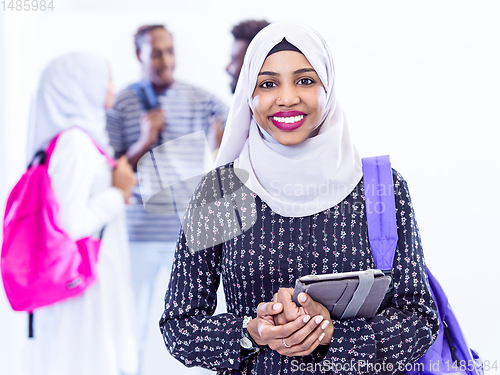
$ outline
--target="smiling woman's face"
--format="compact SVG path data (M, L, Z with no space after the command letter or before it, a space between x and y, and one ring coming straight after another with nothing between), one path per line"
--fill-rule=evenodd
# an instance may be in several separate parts
M304 141L319 124L326 105L326 92L317 74L305 56L298 52L292 51L280 51L267 57L259 73L253 96L253 113L258 124L272 136L275 140L284 145L295 145Z

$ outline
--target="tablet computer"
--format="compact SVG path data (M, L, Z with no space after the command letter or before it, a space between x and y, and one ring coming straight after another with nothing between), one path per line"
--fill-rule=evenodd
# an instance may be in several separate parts
M308 275L297 279L293 296L293 300L299 307L300 305L297 298L299 293L304 292L308 294L312 299L324 305L330 312L332 319L347 319L357 317L370 319L375 316L382 302L391 282L391 277L384 274L381 270L369 269L370 270L350 272L316 275Z

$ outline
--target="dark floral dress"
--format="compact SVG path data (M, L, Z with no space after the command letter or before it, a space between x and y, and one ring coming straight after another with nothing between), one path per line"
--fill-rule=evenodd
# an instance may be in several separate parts
M303 357L286 357L268 348L255 355L242 358L239 344L244 316L256 317L256 306L261 302L270 302L279 288L294 287L296 279L304 275L363 270L375 268L367 233L363 181L339 204L315 215L296 218L283 217L271 210L269 206L241 183L230 163L211 172L201 181L189 206L179 238L169 286L165 298L165 310L159 323L168 351L187 366L200 366L217 371L221 374L296 374L397 372L424 354L437 334L438 326L436 307L430 293L419 232L406 182L401 175L394 171L397 225L399 238L393 266L393 293L389 305L372 319L355 318L346 320L333 320L334 330L330 346L320 346L311 355ZM216 306L216 293L222 278L228 313L212 316Z

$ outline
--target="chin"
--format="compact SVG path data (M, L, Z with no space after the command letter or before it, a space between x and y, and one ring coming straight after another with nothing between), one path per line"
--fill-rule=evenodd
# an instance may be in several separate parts
M281 144L285 146L291 146L299 144L303 142L304 140L303 138L299 138L293 137L294 138L286 137L279 137L274 139Z
M172 79L159 79L156 84L157 86L167 88L173 84L174 80Z

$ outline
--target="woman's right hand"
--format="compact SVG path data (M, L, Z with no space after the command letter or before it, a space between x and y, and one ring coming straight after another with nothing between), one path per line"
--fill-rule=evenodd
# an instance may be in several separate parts
M281 313L284 306L280 303L268 302L270 303L260 303L257 309L257 317L248 324L247 330L257 344L261 345L265 345L283 355L290 356L305 356L311 354L317 347L324 336L322 327L323 317L319 315L312 317L306 314L300 316L296 319L288 323L281 325L276 325L274 321L274 316Z
M126 203L129 205L133 186L137 183L134 172L131 166L128 161L127 157L124 155L117 160L116 165L113 171L112 182L112 186L120 189L124 197Z
M287 323L296 319L302 315L306 314L303 307L300 307L295 304L292 299L294 292L294 288L280 288L277 293L274 294L273 298L273 302L277 302L283 304L283 311L280 313L274 316L274 321L276 325L282 325Z

